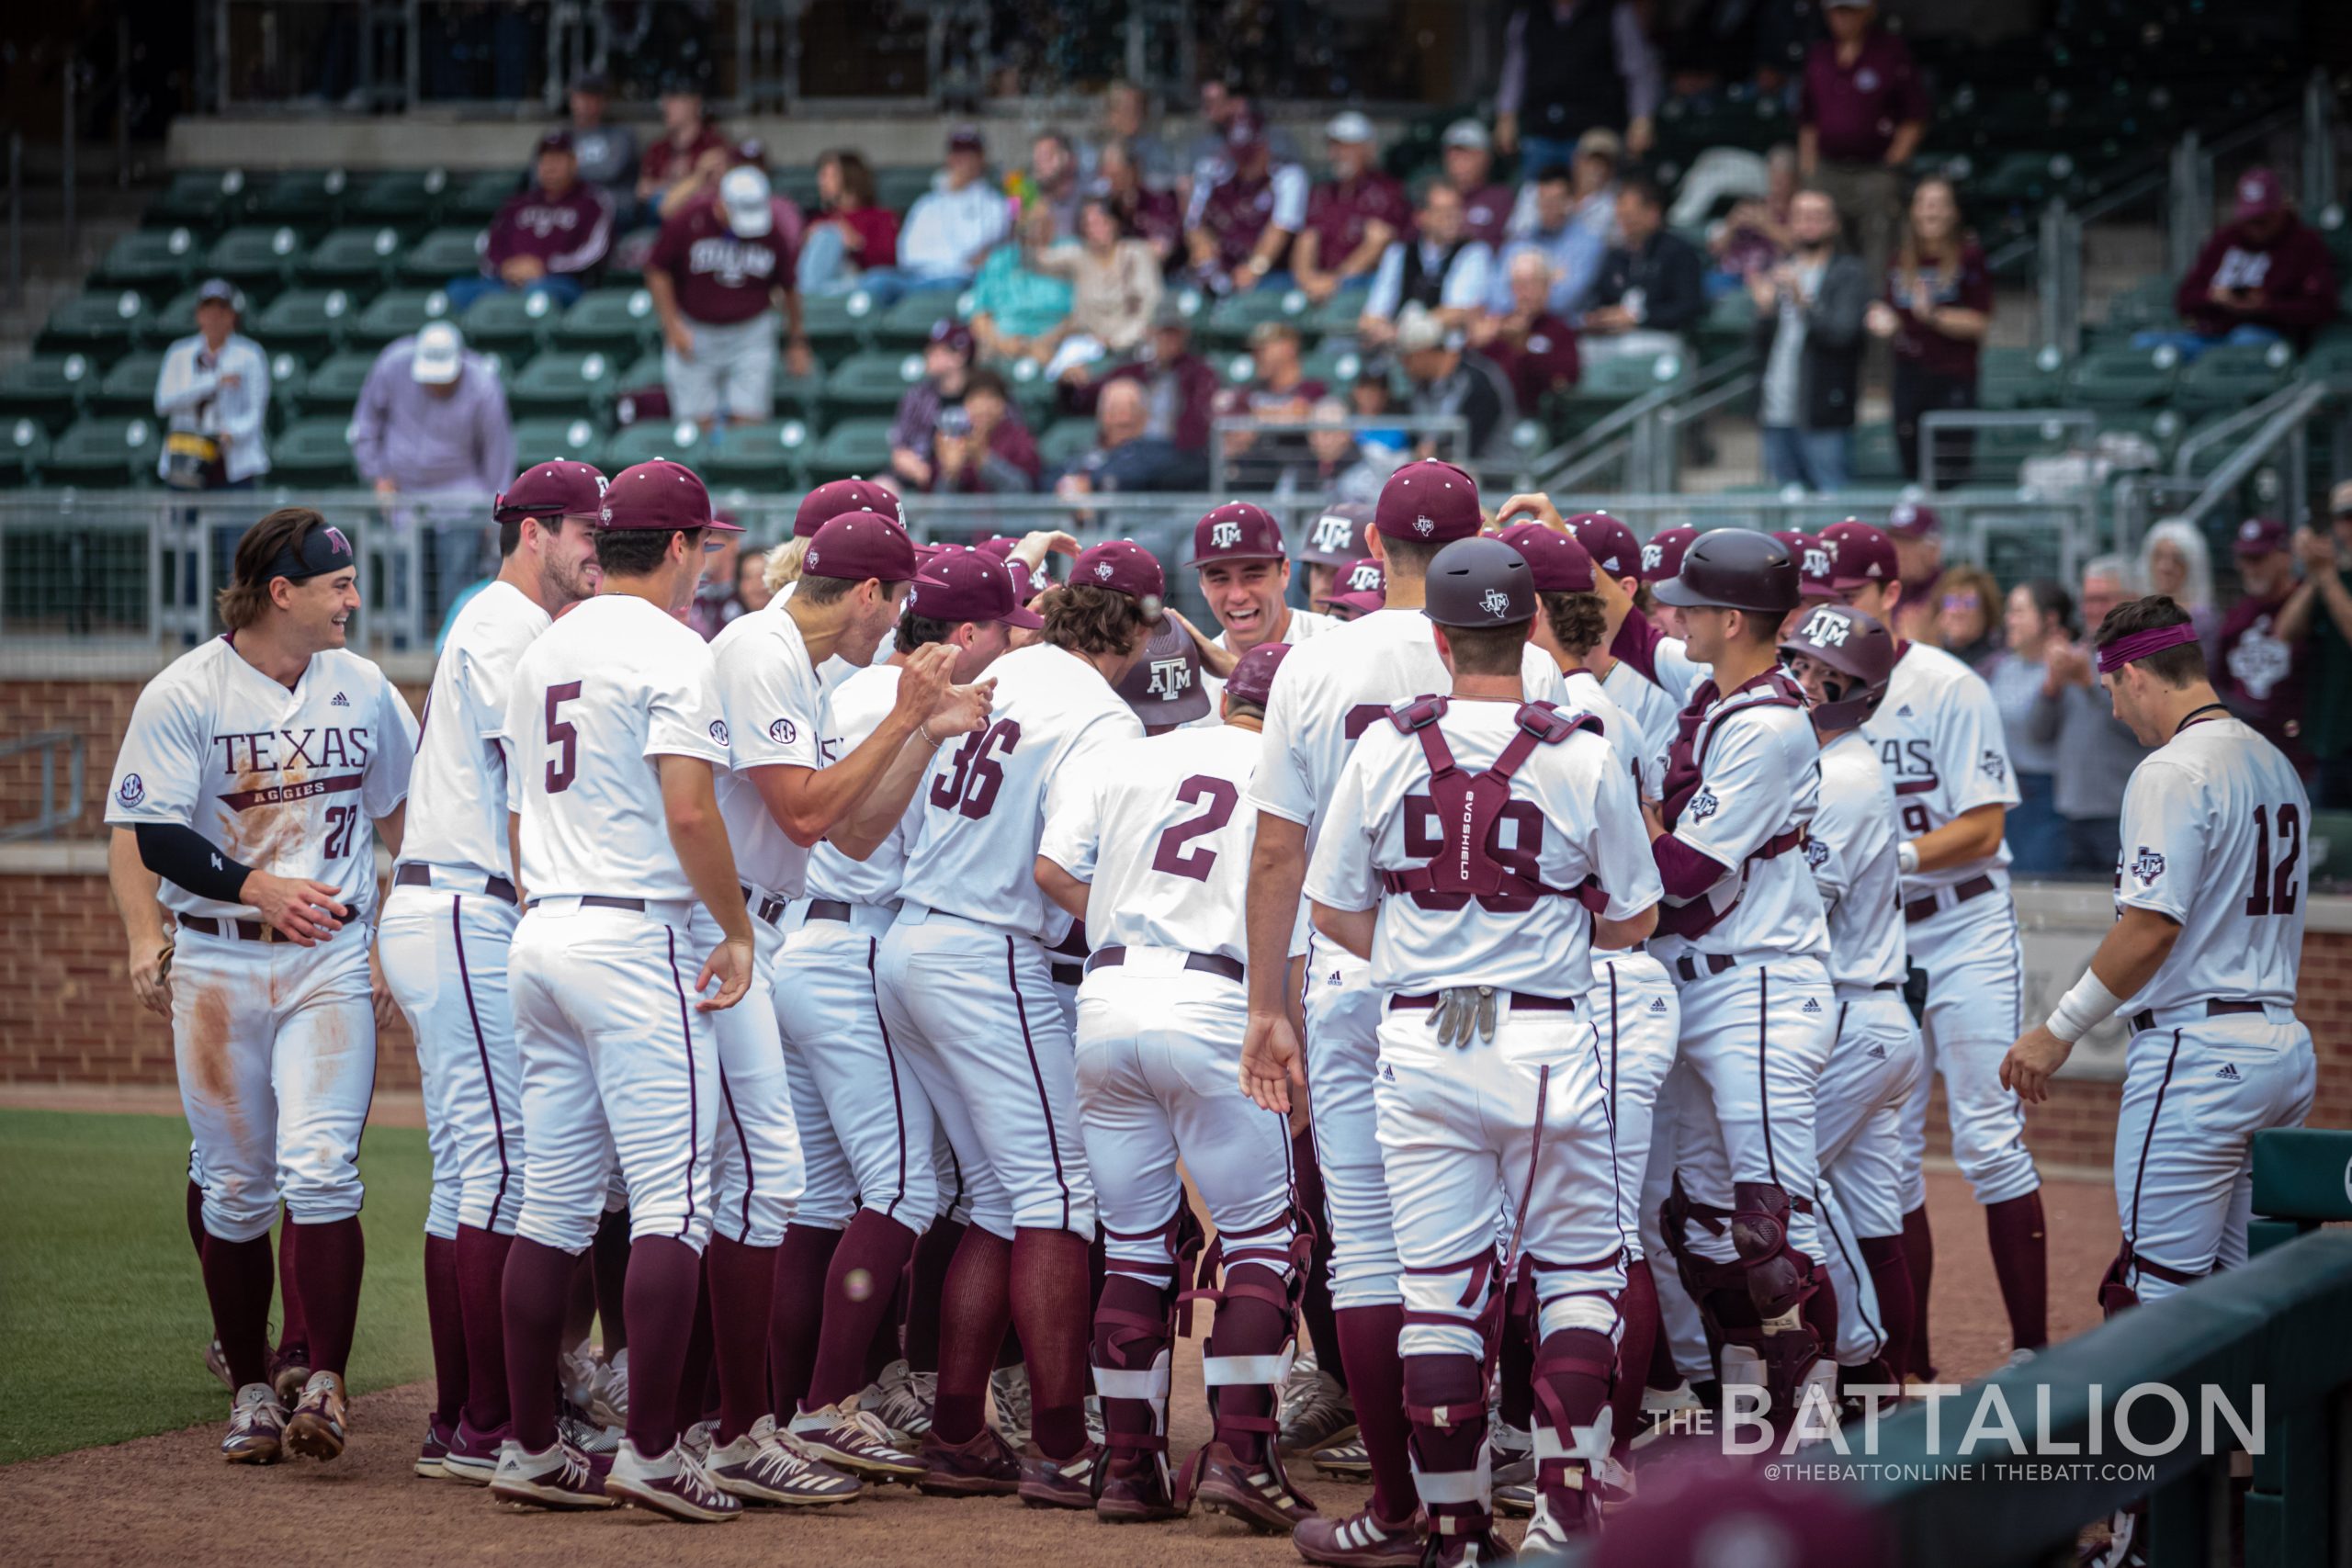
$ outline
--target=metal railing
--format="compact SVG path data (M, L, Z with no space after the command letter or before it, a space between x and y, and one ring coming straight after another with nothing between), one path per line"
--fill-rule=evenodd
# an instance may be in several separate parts
M1301 468L1309 457L1308 442L1315 434L1335 433L1397 438L1397 461L1408 460L1427 446L1431 455L1473 470L1481 479L1517 473L1521 466L1510 457L1494 457L1469 452L1469 423L1462 415L1402 413L1336 420L1309 417L1283 419L1247 415L1216 417L1211 424L1209 489L1280 489L1278 475Z
M2226 510L2267 512L2298 525L2310 516L2311 446L2315 425L2324 422L2332 427L2323 434L2339 456L2346 445L2346 412L2338 393L2324 382L2303 381L2292 385L2181 443L2170 474L2127 476L2116 483L2113 503L2115 545L2119 550L2135 554L2147 529L2161 518L2177 518L2211 533ZM2196 470L2208 452L2228 451L2211 473L2200 478ZM2255 507L2245 507L2244 492L2252 484Z
M0 842L52 837L81 816L85 784L85 737L73 731L54 730L0 741L0 777L15 778L20 771L13 760L31 754L37 757L39 811L30 820L0 824ZM68 759L63 798L60 798L57 761L61 750Z

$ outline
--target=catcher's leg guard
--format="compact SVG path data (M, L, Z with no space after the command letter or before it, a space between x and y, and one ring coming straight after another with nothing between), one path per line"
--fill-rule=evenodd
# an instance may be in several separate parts
M1817 1386L1826 1409L1835 1411L1834 1364L1823 1358L1821 1339L1806 1318L1806 1306L1819 1286L1813 1261L1788 1245L1787 1231L1793 1201L1778 1183L1736 1182L1730 1231L1756 1325L1752 1333L1729 1333L1724 1360L1724 1382L1763 1386L1775 1421L1784 1423L1795 1417L1810 1389Z
M1198 1232L1188 1207L1180 1203L1179 1213L1159 1228L1139 1234L1104 1230L1106 1275L1093 1317L1092 1375L1102 1402L1109 1472L1124 1475L1148 1469L1155 1471L1163 1494L1170 1484L1166 1433L1176 1305L1187 1244Z
M1287 1477L1276 1440L1278 1393L1295 1361L1296 1309L1313 1239L1287 1213L1266 1226L1221 1237L1203 1261L1200 1286L1182 1299L1216 1303L1215 1325L1203 1357L1204 1379L1216 1424L1210 1442L1189 1459L1176 1483L1178 1506L1189 1505L1198 1490L1210 1507L1237 1515L1259 1529L1286 1529L1314 1511L1313 1504L1294 1489Z
M1613 1426L1609 1396L1617 1355L1607 1332L1578 1326L1547 1333L1538 1348L1535 1373L1534 1452L1537 1463L1538 1503L1545 1538L1566 1539L1598 1529L1600 1503L1591 1482L1596 1469L1610 1459Z
M1403 1360L1407 1414L1411 1425L1408 1445L1416 1487L1425 1509L1431 1535L1482 1542L1493 1530L1486 1369L1481 1358L1464 1354L1408 1354Z

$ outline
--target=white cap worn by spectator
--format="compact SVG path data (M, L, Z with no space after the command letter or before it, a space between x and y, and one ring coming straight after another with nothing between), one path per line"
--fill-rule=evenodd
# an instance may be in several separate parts
M766 236L772 231L774 220L771 186L767 175L756 166L743 165L729 170L719 183L719 200L729 229L738 238L753 239Z
M1441 143L1447 148L1467 148L1480 150L1491 150L1491 138L1487 129L1480 121L1471 118L1464 118L1453 122L1443 133Z
M434 386L447 385L457 380L461 373L464 349L462 336L455 326L447 322L435 321L427 324L418 332L412 370L414 380L419 384Z
M1408 303L1397 314L1395 324L1395 345L1397 355L1404 355L1435 349L1460 346L1460 340L1428 308L1418 301Z
M1334 117L1327 124L1326 134L1328 141L1348 144L1363 144L1374 141L1374 129L1368 118L1357 110L1345 110Z

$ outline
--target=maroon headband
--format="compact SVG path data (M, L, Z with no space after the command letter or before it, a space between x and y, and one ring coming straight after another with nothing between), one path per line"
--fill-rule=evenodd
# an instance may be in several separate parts
M2125 636L2099 648L2098 651L2098 669L2101 675L2111 673L2122 666L2178 646L2197 642L2199 636L2193 623L2185 621L2178 624L2148 629Z

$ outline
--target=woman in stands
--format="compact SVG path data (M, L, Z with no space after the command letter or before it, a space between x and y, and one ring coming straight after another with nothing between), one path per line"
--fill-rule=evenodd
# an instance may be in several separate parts
M2005 830L2015 874L2051 874L2064 869L2067 854L2065 823L2056 813L2054 791L2055 748L2034 739L2030 720L2045 681L2047 654L2053 646L2066 643L2074 600L2066 589L2050 579L2036 579L2015 586L2007 597L2003 626L2007 646L1982 667L2002 719L2006 744L2020 794L2020 803L2008 810Z
M1989 572L1970 564L1946 568L1937 585L1936 639L1943 649L1982 674L2002 647L2000 620L2001 597L1996 581Z
M2148 594L2165 594L2188 612L2201 641L2210 648L2216 642L2220 621L2215 610L2209 547L2196 525L2177 518L2154 525L2143 540L2138 564L2139 587Z
M841 294L854 288L862 272L896 265L899 215L878 204L874 171L862 154L853 150L832 150L821 154L817 166L820 211L810 223L797 262L797 282L803 293Z
M1906 479L1920 479L1919 420L1928 412L1975 407L1980 350L1988 332L1994 294L1985 258L1973 234L1962 229L1957 195L1950 180L1933 176L1921 181L1914 192L1907 226L1883 287L1883 297L1869 312L1866 324L1873 335L1891 342L1894 354L1893 403L1898 449ZM1964 482L1973 455L1973 437L1953 434L1943 438L1935 456L1938 483L1948 486Z

